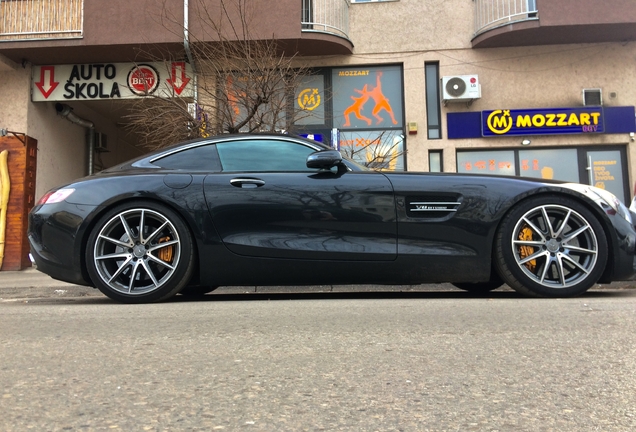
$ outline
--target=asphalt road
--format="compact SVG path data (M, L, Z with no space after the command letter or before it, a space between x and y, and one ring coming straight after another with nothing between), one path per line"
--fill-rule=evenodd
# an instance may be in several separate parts
M99 295L4 299L0 304L0 431L110 430L153 431L211 430L298 431L336 430L363 431L636 431L636 290L605 289L575 299L547 300L523 298L512 292L496 292L487 298L476 298L459 291L417 292L216 294L195 302L179 297L169 303L137 306L116 304Z

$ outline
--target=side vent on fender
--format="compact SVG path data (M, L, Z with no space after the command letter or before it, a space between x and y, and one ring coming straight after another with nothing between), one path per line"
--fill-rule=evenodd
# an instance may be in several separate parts
M435 219L444 218L455 213L461 204L461 199L457 196L430 196L426 197L407 197L407 215L414 218Z

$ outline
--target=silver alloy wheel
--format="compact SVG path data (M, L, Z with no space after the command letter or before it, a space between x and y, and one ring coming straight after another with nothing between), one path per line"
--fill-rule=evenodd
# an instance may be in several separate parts
M512 233L512 248L517 265L531 280L546 287L555 289L568 288L581 282L593 271L597 262L599 248L596 235L591 225L582 215L568 207L557 205L542 205L534 208L524 214L517 223Z
M181 244L177 230L171 221L157 211L141 208L135 208L118 213L109 220L100 231L94 244L94 265L102 281L115 291L128 295L137 295L146 294L163 287L177 269L181 254Z

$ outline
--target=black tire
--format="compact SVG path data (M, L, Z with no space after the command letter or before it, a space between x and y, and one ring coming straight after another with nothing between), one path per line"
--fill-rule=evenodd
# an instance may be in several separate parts
M191 286L187 286L180 291L181 295L193 297L202 296L211 292L217 289L219 287L215 286L197 285L193 285Z
M497 234L495 248L495 263L499 274L509 286L522 294L543 297L566 297L580 295L596 283L604 271L608 257L608 242L604 231L596 216L582 204L568 197L549 195L535 197L522 202L513 208L504 219Z
M451 283L456 287L469 292L477 294L484 294L494 290L502 286L504 282L500 280L492 280L492 281L476 283Z
M194 249L191 235L186 225L174 211L160 204L145 201L125 203L114 208L101 217L90 234L86 248L86 263L88 272L93 283L102 293L114 300L125 303L142 303L162 301L172 297L185 287L191 278L194 266Z

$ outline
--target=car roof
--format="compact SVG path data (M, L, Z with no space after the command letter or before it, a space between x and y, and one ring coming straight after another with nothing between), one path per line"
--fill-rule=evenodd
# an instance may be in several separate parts
M178 143L150 152L144 155L107 169L101 172L107 173L119 171L134 167L148 167L152 166L152 162L156 160L172 154L203 145L215 144L221 142L243 141L250 139L281 140L280 139L297 142L308 145L316 149L316 151L325 150L332 148L323 143L301 137L296 135L277 133L253 133L251 134L229 134L221 135L205 138L199 138Z

